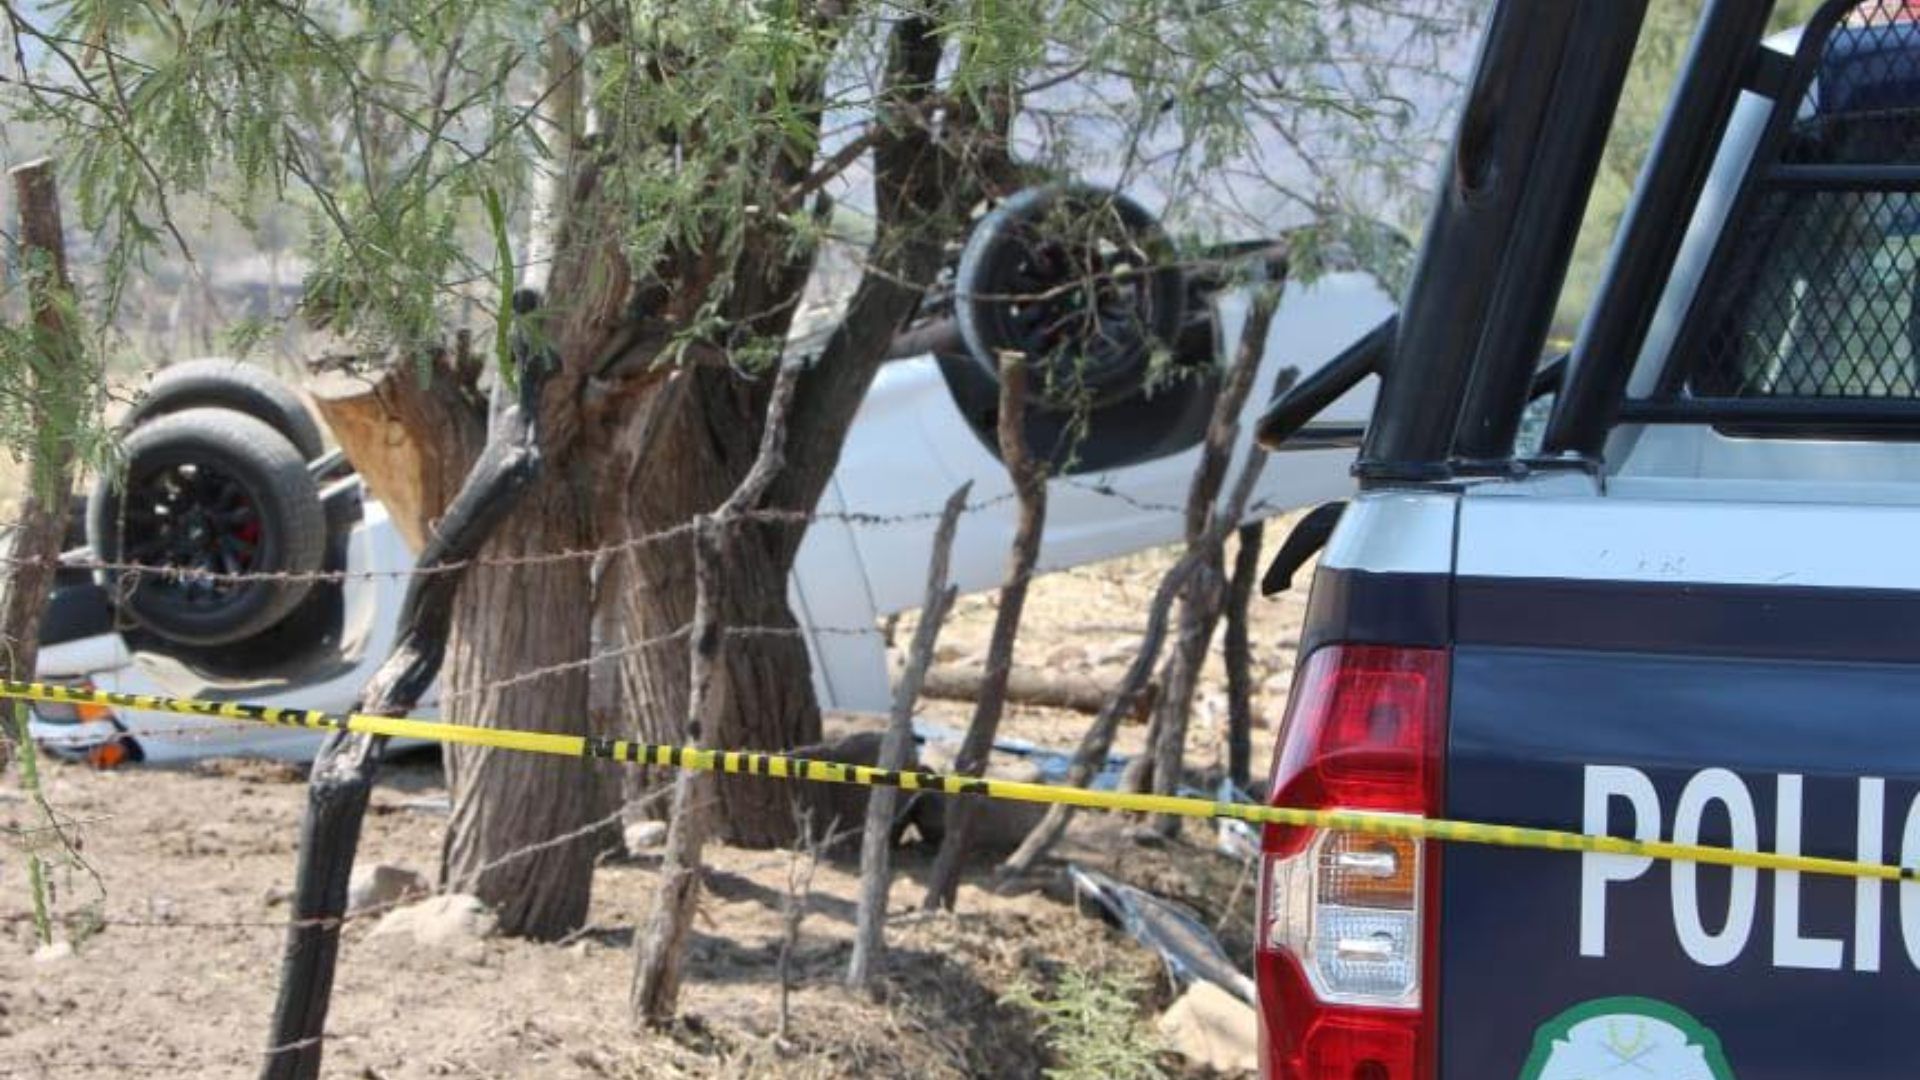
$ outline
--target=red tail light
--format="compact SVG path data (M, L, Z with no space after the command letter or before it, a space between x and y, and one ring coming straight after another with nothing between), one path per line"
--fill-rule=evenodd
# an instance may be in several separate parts
M1274 1080L1425 1080L1432 1076L1431 979L1427 977L1439 877L1436 854L1417 841L1269 826L1264 835L1257 974L1261 1001L1263 1073ZM1336 644L1313 652L1295 684L1269 790L1271 805L1433 815L1440 814L1440 760L1445 728L1447 654L1442 650Z

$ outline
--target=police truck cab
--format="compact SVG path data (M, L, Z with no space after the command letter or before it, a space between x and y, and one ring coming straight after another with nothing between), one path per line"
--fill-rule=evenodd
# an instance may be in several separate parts
M1548 326L1645 13L1646 0L1501 0L1492 7L1447 169L1399 316L1268 413L1261 436L1275 445L1357 378L1379 375L1378 398L1356 466L1358 495L1309 516L1269 576L1278 588L1324 539L1268 798L1274 806L1356 809L1920 867L1920 21L1902 0L1835 0L1794 33L1768 39L1769 0L1709 0L1599 288L1569 356L1540 365ZM1265 1075L1286 1080L1892 1080L1920 1076L1920 884L1611 855L1439 843L1270 826L1263 839L1257 963ZM1520 438L1529 411L1545 424Z

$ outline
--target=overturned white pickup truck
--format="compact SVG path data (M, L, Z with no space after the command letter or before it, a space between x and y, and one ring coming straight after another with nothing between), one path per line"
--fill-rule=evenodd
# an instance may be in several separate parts
M413 556L380 504L369 497L293 391L245 364L212 359L163 369L126 422L124 479L95 489L86 511L86 546L72 550L43 629L39 676L115 691L344 710L388 652ZM1032 289L990 275L1033 272L1045 259L992 257L1054 199L1084 197L1086 189L1051 189L1012 198L973 228L948 292L902 333L850 430L839 467L809 529L790 582L792 605L809 642L816 688L824 708L883 712L890 692L881 618L919 604L940 502L963 481L973 483L972 508L961 521L952 557L952 578L963 592L997 585L1017 510L993 435L995 356L1008 346L1060 356L1061 342L1028 340L1045 312L1005 310L1000 297ZM1067 344L1071 362L1105 381L1082 434L1056 461L1040 567L1045 571L1106 559L1174 541L1224 363L1247 309L1239 272L1285 273L1282 241L1213 249L1202 258L1119 279L1130 295L1068 298L1105 313L1116 301L1128 307L1121 325L1144 328L1167 345L1181 378L1150 371L1149 343L1096 329ZM235 752L305 759L318 747L316 734L162 714L38 704L33 733L51 751L102 760L172 760ZM1235 468L1250 450L1253 422L1275 389L1315 372L1390 314L1393 304L1372 276L1353 270L1286 287L1242 424ZM1352 451L1373 401L1369 385L1336 402L1261 481L1248 513L1258 518L1347 494ZM1107 248L1136 254L1165 243L1153 219L1121 196L1101 195L1124 208ZM1036 446L1059 446L1071 418L1043 398L1030 406L1029 434ZM116 580L113 567L131 564L187 572Z

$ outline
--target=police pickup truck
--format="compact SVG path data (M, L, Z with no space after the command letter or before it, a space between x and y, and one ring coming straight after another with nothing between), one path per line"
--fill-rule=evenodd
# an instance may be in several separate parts
M1646 0L1501 0L1492 7L1448 168L1398 320L1273 407L1262 436L1279 441L1343 384L1370 373L1382 379L1350 502L1316 511L1282 553L1275 586L1324 538L1269 800L1275 805L1348 808L1920 866L1920 9L1898 0L1828 2L1799 31L1769 39L1770 0L1709 0L1599 290L1569 357L1541 367L1544 336L1646 9ZM1265 1074L1288 1080L1890 1080L1920 1076L1920 885L1586 853L1427 843L1271 826L1264 837L1257 963ZM1530 399L1546 418L1536 438L1517 440Z

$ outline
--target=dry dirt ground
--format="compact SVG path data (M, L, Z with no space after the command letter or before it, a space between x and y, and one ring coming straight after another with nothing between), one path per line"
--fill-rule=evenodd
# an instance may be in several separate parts
M976 867L953 915L915 916L931 852L902 848L892 897L891 957L878 1002L841 989L853 918L858 855L849 849L818 866L792 960L790 1020L779 1034L781 916L793 854L713 848L682 1001L689 1023L674 1033L636 1034L625 1021L632 931L652 892L656 858L609 856L596 875L589 928L563 944L537 944L494 937L434 948L370 934L374 918L354 920L345 929L326 1052L330 1077L919 1076L1031 1076L1065 1062L1032 1013L1001 1000L1020 981L1047 993L1069 969L1136 978L1143 1031L1172 996L1155 959L1077 905L1058 859L1012 896L987 890L991 866ZM0 821L12 835L0 852L0 1075L29 1077L240 1076L255 1072L273 995L303 793L301 770L271 763L222 761L176 771L45 766L45 793L78 838L89 870L56 873L55 915L77 948L70 956L38 959L17 830L36 819L14 771L0 788ZM1168 551L1047 577L1039 583L1018 659L1103 680L1118 673ZM1144 848L1128 838L1124 819L1083 815L1060 854L1192 905L1243 961L1250 945L1252 894L1245 865L1212 851L1212 833L1193 822L1173 844ZM439 764L428 755L389 768L368 816L360 861L407 865L433 876L445 817ZM1301 617L1299 597L1256 602L1256 713L1277 717ZM1195 714L1189 762L1204 769L1221 754L1223 681L1215 666ZM1069 748L1088 719L1075 713L1014 709L1004 733ZM983 650L993 601L973 597L962 603L946 636L950 656ZM928 703L934 719L964 724L965 705ZM1270 754L1271 730L1255 731L1255 763L1263 768ZM1169 1075L1195 1075L1179 1058L1163 1053L1158 1062ZM1141 730L1128 728L1120 749L1137 749Z

